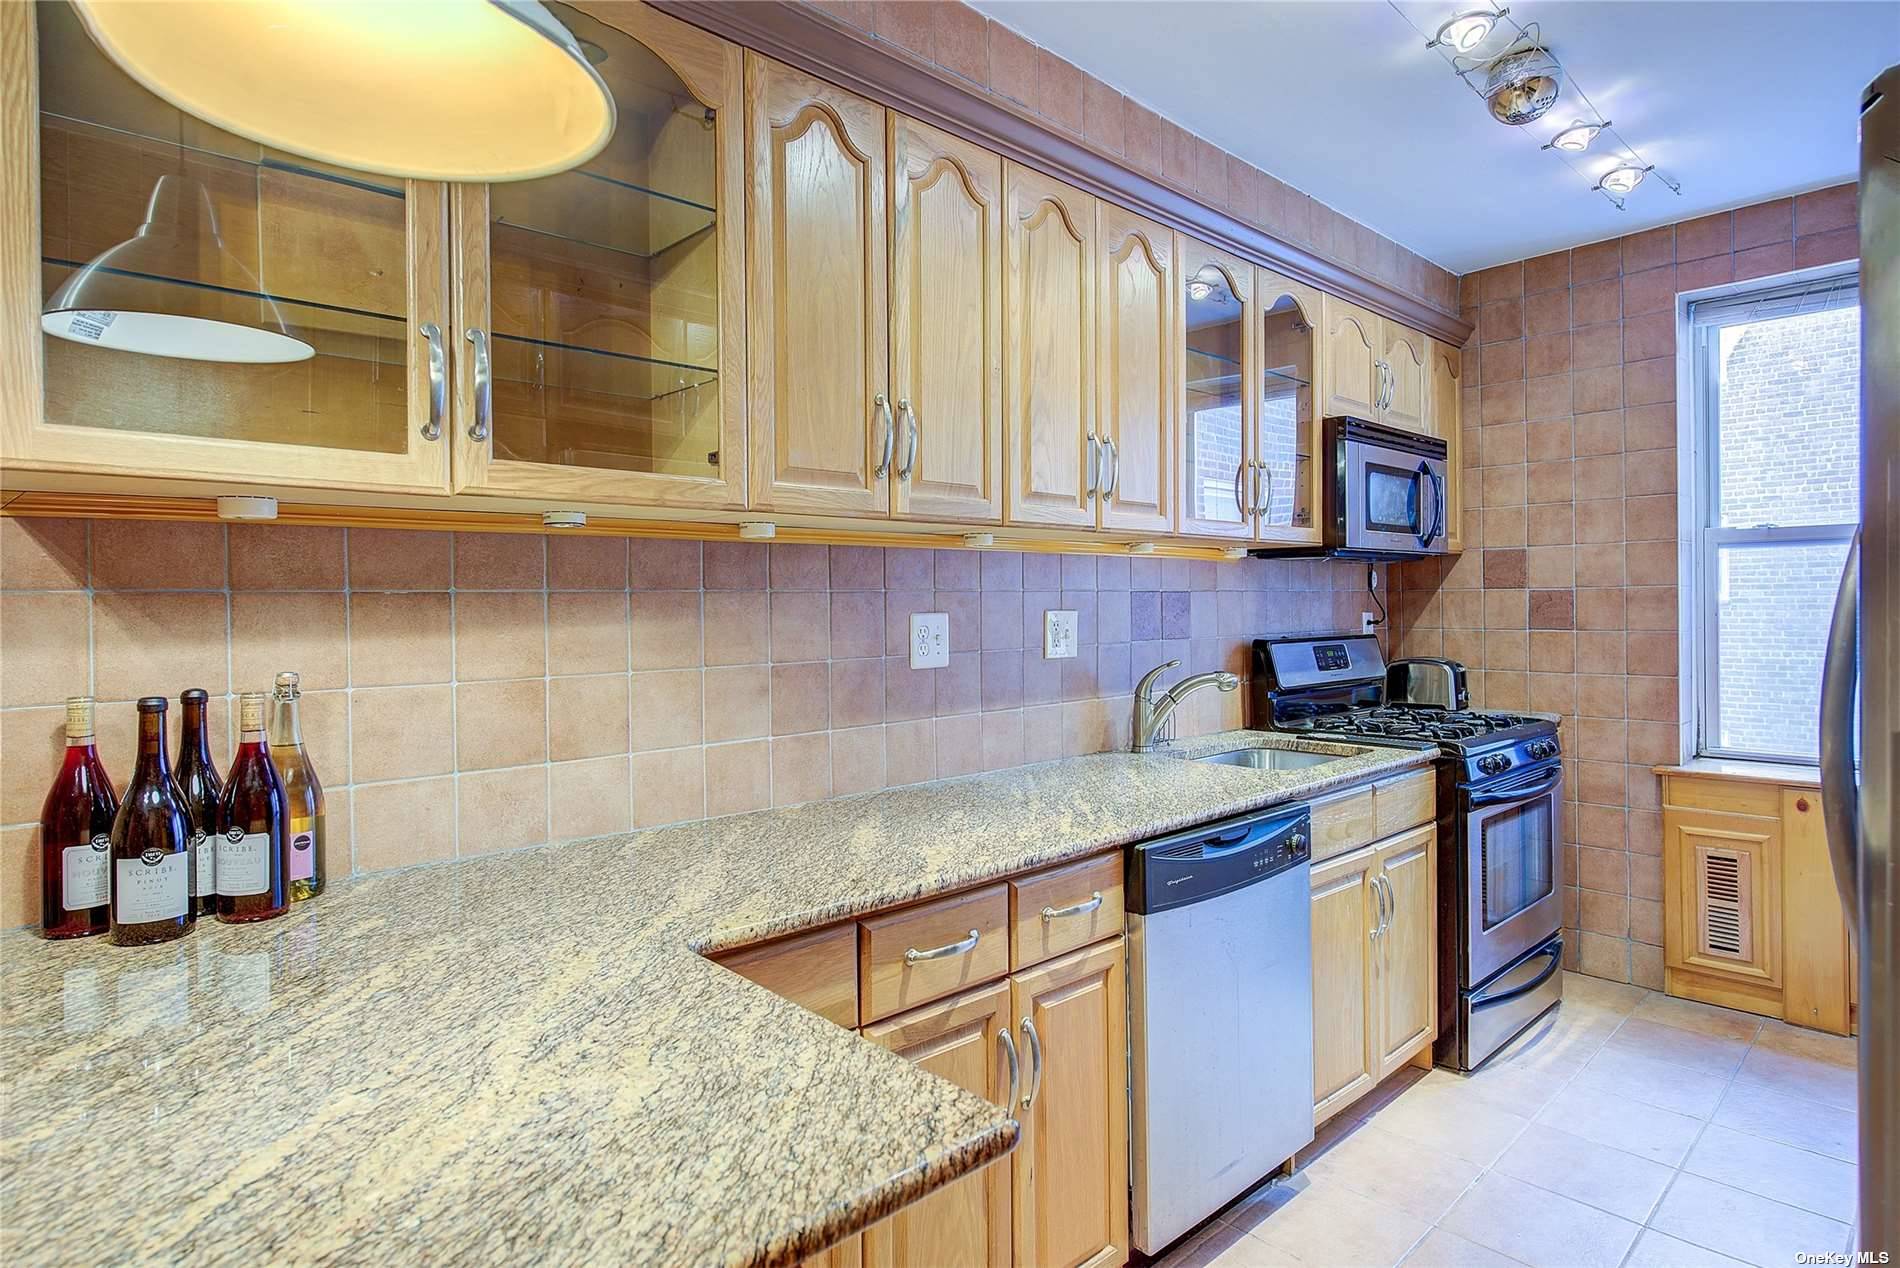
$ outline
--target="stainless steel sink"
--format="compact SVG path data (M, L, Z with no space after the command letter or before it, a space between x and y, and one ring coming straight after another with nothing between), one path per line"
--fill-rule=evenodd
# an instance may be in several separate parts
M1191 760L1266 770L1299 770L1335 762L1357 754L1312 753L1287 749L1263 747L1247 747L1201 755Z

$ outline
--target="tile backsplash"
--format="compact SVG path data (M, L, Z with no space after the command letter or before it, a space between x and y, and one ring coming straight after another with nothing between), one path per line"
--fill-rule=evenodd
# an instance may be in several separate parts
M328 871L332 877L830 797L1127 745L1133 684L1146 669L1178 657L1184 673L1222 667L1246 675L1247 641L1258 634L1355 628L1368 603L1365 566L1314 560L1207 561L638 539L60 519L0 519L0 928L38 921L37 814L61 753L64 697L97 695L100 754L121 789L131 771L135 698L203 686L212 693L213 748L228 766L235 692L266 689L277 669L303 674L305 739L328 796ZM949 667L911 671L906 654L908 617L919 610L950 614ZM1180 712L1183 734L1240 724L1245 694L1198 693ZM1080 655L1055 662L1041 657L1043 612L1058 607L1079 613Z

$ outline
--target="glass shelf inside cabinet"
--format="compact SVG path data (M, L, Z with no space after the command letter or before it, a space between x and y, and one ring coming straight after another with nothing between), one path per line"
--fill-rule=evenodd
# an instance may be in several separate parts
M716 224L716 208L583 168L532 181L496 186L490 190L491 213L496 225L581 245L602 248L644 259L656 258L708 231Z
M1189 345L1186 350L1188 361L1186 374L1188 390L1199 392L1217 392L1230 389L1237 390L1241 374L1241 363L1239 359Z

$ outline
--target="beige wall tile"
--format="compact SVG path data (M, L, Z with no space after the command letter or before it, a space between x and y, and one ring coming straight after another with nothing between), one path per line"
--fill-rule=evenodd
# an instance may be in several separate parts
M771 671L771 730L775 736L819 731L829 727L830 667L827 662L772 666Z
M633 589L656 590L698 590L702 584L702 544L694 541L676 541L664 539L635 538L629 540L630 562L630 584ZM705 548L740 546L750 547L749 543L709 543ZM763 586L763 547L757 547L761 565L758 586Z
M548 840L548 798L549 766L535 766L458 775L457 779L458 856L467 857L539 844Z
M99 589L224 589L226 584L225 530L223 524L100 520L93 524L92 584Z
M635 754L632 759L634 790L634 822L636 827L648 827L700 818L705 814L703 749L696 747Z
M817 800L830 796L832 791L830 737L829 733L819 733L781 736L771 740L772 787L773 805L782 806Z
M44 518L20 519L0 519L0 589L19 590L72 589L85 587L88 579L87 546L89 522L84 520Z
M365 686L448 681L453 670L450 597L447 593L353 594L349 596L350 627L349 632L352 686Z
M347 545L350 589L355 590L447 590L451 577L451 552L454 535L446 532L372 529L349 529Z
M546 537L530 534L476 533L455 533L453 580L458 589L539 589L545 582Z
M637 672L632 675L632 747L635 752L701 743L704 732L703 719L704 670L680 670Z
M934 720L927 718L920 720L888 723L885 728L886 746L886 785L894 787L926 781L936 777L936 756Z
M712 817L768 808L771 803L769 743L763 740L750 740L742 742L709 745L703 750L706 810L707 816Z
M298 671L304 691L348 687L347 596L340 592L293 592L281 593L237 591L231 595L231 676L239 690L268 690L277 671Z
M461 683L455 689L456 767L464 771L542 763L548 760L548 687L545 679L514 680Z
M64 706L0 710L0 750L5 756L0 762L0 822L13 823L37 822L46 795L64 759ZM124 780L115 774L115 786Z
M765 665L707 668L704 678L704 734L708 742L747 739L765 736L770 731L770 671Z
M451 689L446 684L354 690L350 694L351 782L399 779L450 773L455 769L455 727Z
M775 592L770 597L771 651L772 661L779 663L823 660L831 656L830 637L829 594L821 592Z
M546 624L544 596L538 592L489 593L469 592L455 595L455 670L458 681L536 676L546 674Z
M558 841L627 831L631 826L631 773L629 757L620 755L572 762L558 762L549 767L551 839Z
M626 674L558 677L549 679L548 725L551 760L558 761L618 754L629 752L630 680Z
M547 537L548 588L552 590L625 590L628 586L628 539L607 536L574 537Z
M451 776L407 782L358 786L352 789L354 825L354 856L358 870L373 871L453 858L456 851L455 781Z
M630 598L632 666L635 670L696 667L702 663L701 612L699 592L654 591L633 593Z
M0 829L0 929L40 925L43 914L41 851L37 825Z
M242 525L232 527L229 534L230 585L234 589L342 589L344 585L345 530L339 528L300 526Z
M57 704L69 696L93 694L91 677L90 628L93 604L84 592L13 592L0 594L0 638L4 638L4 654L0 656L0 707ZM101 596L100 602L115 622L134 622L134 628L146 628L156 620L169 635L161 610L170 607L157 596ZM223 596L189 596L185 599L215 598L218 609L223 609ZM121 688L125 680L115 674L108 681Z
M552 592L547 596L548 668L549 674L624 673L628 668L628 598L622 593Z
M874 725L832 731L830 749L832 794L839 796L882 789L885 785L886 739L883 727Z
M181 689L198 685L218 695L225 691L228 678L226 597L218 593L170 593L100 592L93 603L93 639L96 695L105 700L126 700L149 694L175 695ZM14 654L9 633L9 663Z

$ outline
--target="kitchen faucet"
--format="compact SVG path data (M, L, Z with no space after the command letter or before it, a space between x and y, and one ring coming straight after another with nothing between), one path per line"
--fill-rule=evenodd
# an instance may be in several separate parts
M1231 692L1239 686L1239 678L1231 672L1219 671L1196 674L1181 679L1156 699L1152 693L1154 682L1162 673L1180 667L1179 659L1165 662L1144 675L1135 689L1132 752L1151 752L1172 742L1172 728L1169 724L1174 711L1188 695L1205 686L1213 685L1223 692Z

